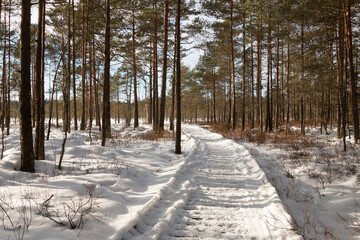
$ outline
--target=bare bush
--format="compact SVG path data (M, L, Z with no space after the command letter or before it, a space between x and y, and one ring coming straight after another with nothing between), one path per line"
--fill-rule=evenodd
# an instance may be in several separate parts
M28 231L33 219L32 206L31 200L33 195L30 193L21 193L21 198L15 201L11 193L8 188L5 193L4 188L0 197L0 220L2 224L4 230L9 230L13 232L15 239L20 240L24 239L25 231Z
M84 185L82 190L77 198L70 198L70 201L62 204L62 208L57 207L52 201L54 195L49 196L41 203L36 203L37 209L40 215L49 219L59 225L64 226L68 226L72 229L81 228L86 221L88 217L95 217L94 215L95 209L98 205L95 199L98 197L98 193L94 185Z

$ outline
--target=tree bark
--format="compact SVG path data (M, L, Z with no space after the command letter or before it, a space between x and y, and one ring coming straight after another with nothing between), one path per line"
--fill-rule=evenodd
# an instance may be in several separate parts
M354 139L356 144L358 143L359 135L359 118L357 104L358 99L357 96L357 80L355 74L353 56L352 32L351 17L351 1L349 0L343 0L344 16L345 21L346 43L348 54L349 67L350 73L351 94L352 106L351 104L352 110L353 123L354 133Z
M154 57L154 71L153 78L154 76L153 85L154 83L153 92L154 90L153 97L153 105L154 103L153 110L153 130L157 130L159 118L159 111L158 106L159 108L158 100L159 102L158 95L158 58L157 47L158 41L157 30L158 26L157 21L158 16L157 15L157 0L153 0L153 7L154 11L153 18L153 34L154 40L153 42L154 46L153 45L154 54L153 59Z
M180 50L181 44L180 46L181 40L181 32L180 28L181 14L181 0L177 0L177 4L176 23L176 33L177 37L176 42L176 50L177 54L176 63L176 101L177 105L176 118L176 130L175 149L175 153L177 154L181 154L181 48Z
M78 130L77 107L77 105L76 82L75 70L76 66L76 56L75 37L75 11L74 0L72 0L72 69L73 87L73 97L74 115L74 126L75 130Z
M105 33L105 55L104 78L104 85L103 104L103 108L102 131L102 146L105 146L106 140L106 138L110 138L111 137L110 104L110 20L111 22L110 15L110 5L109 1L111 0L106 0L105 3L106 12Z
M304 100L305 102L304 94L305 82L304 63L304 20L302 20L301 23L301 133L304 137L305 135L305 105Z
M244 10L243 17L243 59L243 74L242 93L242 124L241 128L243 132L245 129L245 123L246 105L246 19L245 4L245 0L243 0L243 12Z
M136 57L136 53L135 30L135 9L133 9L132 12L132 54L133 62L132 64L133 70L134 98L134 128L138 128L139 126L138 106L137 91L137 74Z
M83 4L82 15L83 25L82 32L83 36L82 37L82 45L83 49L82 64L82 112L81 119L80 130L85 130L86 126L86 80L87 60L87 45L88 25L88 21L87 17L85 20L85 8L89 7L85 4L85 0Z
M257 121L259 125L260 123L260 131L263 131L263 127L262 110L262 62L262 7L260 10L260 30L258 34L257 47Z
M287 65L286 69L287 85L287 101L286 122L286 134L288 133L289 129L290 108L290 21L288 21L288 26L287 26L289 33L287 37Z
M22 0L21 27L21 33L20 37L21 45L21 77L19 98L20 116L20 134L21 156L21 163L20 170L27 172L34 172L35 170L32 135L31 116L31 74L30 70L31 56L30 32L31 20L31 2L27 0Z
M164 23L163 42L164 40L163 47L163 56L162 77L161 98L160 106L159 125L159 131L163 131L164 130L165 110L166 90L167 74L167 63L168 43L168 18L169 4L169 0L164 0Z
M272 104L270 100L271 90L270 83L270 79L272 79L272 75L271 71L272 67L272 58L271 35L272 31L271 26L271 15L270 11L271 11L270 7L271 2L269 5L268 30L268 41L267 52L268 56L267 57L267 84L266 103L266 115L265 130L271 132L272 130L272 123L271 104Z
M177 37L175 32L174 37L174 53L173 68L172 85L172 96L171 105L170 122L170 131L174 131L174 126L175 108L175 99L176 81L176 65L177 53L176 48L177 50L176 41Z
M231 55L231 59L232 85L233 91L232 102L233 100L232 109L232 129L234 130L237 126L237 120L236 101L236 90L235 85L236 87L235 80L235 58L234 49L233 30L233 0L231 0L230 3L230 41Z
M42 51L44 38L43 26L44 22L43 23L43 18L44 10L43 12L45 1L41 0L39 1L38 24L37 44L36 55L36 76L35 80L36 98L36 105L37 109L36 114L36 127L35 134L34 153L34 157L39 160L44 160L45 156L44 149L44 131L42 131L44 122L42 121L43 105L44 100L42 92L44 81L43 83L42 70L42 62L44 61L43 56L43 49Z

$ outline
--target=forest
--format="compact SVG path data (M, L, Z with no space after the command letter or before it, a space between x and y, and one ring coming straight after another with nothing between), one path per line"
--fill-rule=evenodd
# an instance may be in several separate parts
M354 0L92 0L0 0L0 87L1 160L9 172L6 161L15 162L15 170L48 177L69 176L78 171L84 174L101 169L100 164L94 169L91 164L82 170L84 159L103 159L108 165L110 173L122 176L124 170L131 171L127 160L116 160L116 155L135 157L123 149L142 149L149 144L162 144L158 154L155 146L149 147L154 154L145 158L175 158L173 166L177 165L176 177L183 168L187 179L202 178L191 172L191 166L201 169L201 163L190 163L195 154L206 160L205 154L217 156L229 145L233 146L229 154L240 147L232 142L212 146L209 139L217 132L227 139L232 139L244 148L258 168L265 172L267 180L274 186L281 200L285 202L295 185L301 193L302 184L296 184L302 166L308 179L314 180L311 196L320 197L337 195L338 188L329 194L327 184L333 186L336 181L351 181L351 199L356 202L350 212L341 208L336 217L346 222L348 231L360 233L360 219L355 195L360 194L359 156L360 52L360 2ZM21 192L21 196L30 206L35 204L40 215L59 225L78 229L95 206L93 185L81 184L85 189L88 200L79 205L64 205L66 221L52 211L49 204L55 193L49 194L41 204ZM328 226L323 220L326 216L321 214L322 238L316 228L317 222L307 215L305 203L299 206L292 202L284 204L290 209L291 226L284 225L306 239L347 239L352 233L342 233ZM25 216L27 210L18 211L23 227L17 227L8 212L17 208L4 200L6 196L0 194L0 219L5 230L11 228L15 239L22 239L30 224ZM146 234L150 224L131 226L127 224L108 239L131 239L138 234ZM140 223L149 215L160 219L149 207L139 211L141 220L130 220ZM170 202L176 202L175 195L184 190L183 183L177 179L174 184L182 187L172 193ZM189 190L183 200L188 207L190 196L201 197L197 191ZM155 164L143 167L156 175L164 172L161 167L151 169ZM299 200L296 192L289 198L303 203L308 201L306 194ZM72 165L71 158L82 159L78 169ZM160 231L160 239L170 239L177 234L166 236ZM85 213L76 221L77 208ZM0 182L0 187L9 186L8 179ZM281 164L281 173L274 173L277 164ZM159 239L152 235L144 235L146 239ZM271 239L265 233L256 237ZM193 126L212 130L207 133ZM266 163L266 159L272 159L276 164ZM288 210L281 210L286 220ZM39 235L31 235L39 239L47 239ZM283 159L285 163L278 163L277 158ZM278 149L274 155L270 153L274 148ZM145 180L139 180L139 184L147 184ZM146 163L138 162L139 169ZM40 166L53 169L40 170ZM180 155L186 159L181 164ZM244 181L236 176L234 181ZM296 209L297 214L291 213L291 209ZM197 187L206 183L199 181ZM139 207L145 203L139 200ZM224 239L234 239L230 235Z

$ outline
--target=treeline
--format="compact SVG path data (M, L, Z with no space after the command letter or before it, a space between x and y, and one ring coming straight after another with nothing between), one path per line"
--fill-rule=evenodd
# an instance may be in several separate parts
M6 37L1 39L3 60L2 71L2 102L4 106L1 110L3 131L6 127L9 134L11 114L9 112L11 99L10 95L19 93L22 171L34 171L34 159L41 160L45 158L44 140L49 138L54 109L58 121L59 109L62 109L62 127L65 134L58 168L60 169L68 132L75 130L91 129L94 121L102 133L102 146L105 146L106 139L111 137L111 118L120 118L120 106L125 104L119 100L125 95L127 107L123 115L128 125L133 118L134 128L139 127L139 86L145 90L147 100L141 99L142 102L146 102L146 116L157 132L164 131L165 107L167 91L166 84L168 79L167 72L171 65L166 62L169 57L172 68L172 87L174 91L172 112L177 105L176 118L181 119L180 94L181 54L180 41L189 35L179 22L185 20L191 11L192 2L171 1L167 0L137 1L96 1L86 0L50 1L40 0L36 2L20 1L0 1L1 34ZM177 121L176 130L175 153L181 153L180 137L181 133L181 121ZM21 8L21 30L11 27L14 23L7 17L16 15L19 8ZM30 23L31 10L32 4L37 6L38 20L36 26ZM49 79L49 104L45 113L45 79ZM33 145L31 134L32 128L31 119L35 129L35 140ZM118 107L117 116L111 115L113 106ZM45 116L50 118L45 132ZM59 99L63 105L59 108Z
M1 100L1 121L2 136L10 133L10 119L16 117L12 102L18 95L21 124L21 128L23 139L32 139L28 128L35 127L35 142L25 144L29 149L22 155L41 160L45 158L44 140L49 138L52 120L62 118L62 127L65 134L63 149L70 131L91 129L94 123L102 133L102 146L111 135L111 118L116 119L124 118L128 125L133 121L134 128L138 127L140 118L146 119L157 133L163 131L165 118L169 118L170 130L174 130L175 116L177 125L176 152L180 153L180 120L203 120L217 122L226 122L231 129L270 131L283 129L288 132L290 125L300 125L303 135L307 124L319 125L326 130L336 122L339 138L345 138L351 128L357 143L359 136L358 103L358 68L359 2L349 0L206 0L202 1L150 0L141 1L127 0L80 0L28 1L0 0ZM190 47L201 48L204 52L194 70L181 65L181 59ZM37 24L30 24L30 8L37 9ZM21 16L21 31L13 24ZM50 103L45 104L46 97ZM45 125L45 117L49 119Z

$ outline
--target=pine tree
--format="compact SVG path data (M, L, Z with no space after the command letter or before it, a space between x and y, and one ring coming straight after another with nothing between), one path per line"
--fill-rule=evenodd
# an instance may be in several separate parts
M31 2L27 0L22 0L21 5L22 10L21 15L21 33L20 37L21 45L21 71L20 94L19 100L20 114L20 134L21 156L21 163L20 170L27 172L34 172L35 170L32 135L31 116L31 74L30 70L31 54L30 36L31 14Z

